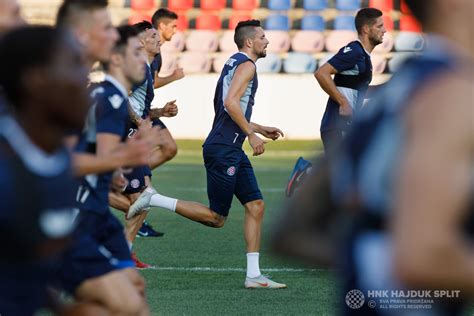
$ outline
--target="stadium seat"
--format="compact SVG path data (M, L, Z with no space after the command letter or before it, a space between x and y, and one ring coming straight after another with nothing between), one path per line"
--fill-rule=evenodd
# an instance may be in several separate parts
M411 15L413 14L409 7L406 4L404 0L400 0L400 10L403 14L407 15Z
M392 58L388 61L388 68L389 72L394 73L398 71L403 64L408 58L417 55L413 52L403 52L401 53L395 53Z
M409 32L399 32L394 44L396 52L397 51L419 51L423 49L425 42L424 38L421 33Z
M327 9L328 5L328 1L326 0L303 0L303 7L305 10L314 11L321 11Z
M244 21L252 19L253 18L249 15L232 15L229 20L228 30L235 30L235 28L240 21Z
M226 0L201 0L200 3L200 9L203 10L221 10L225 8L226 6Z
M219 73L223 70L222 69L229 58L232 54L232 53L227 52L224 52L216 54L212 62L212 65L214 72Z
M387 31L388 32L392 32L394 29L394 22L390 15L388 15L384 14L383 18L384 22L384 26Z
M211 61L209 55L205 53L197 52L184 52L181 57L178 63L185 73L208 73L211 68Z
M279 73L281 70L282 66L282 62L278 55L269 53L271 54L267 54L266 58L262 58L258 59L256 64L257 72L260 73Z
M178 17L177 24L177 28L178 30L183 32L187 30L189 27L189 22L185 14L179 14Z
M337 10L348 11L355 11L360 9L360 0L336 0L336 8Z
M145 13L141 12L134 12L132 11L129 17L128 24L131 25L141 22L145 20L151 22L151 16Z
M247 11L251 11L257 8L258 7L257 0L232 0L232 9L236 10Z
M159 73L160 76L165 77L171 75L176 68L177 66L177 57L175 54L162 52L162 65L161 69Z
M292 38L291 45L292 49L297 52L310 53L316 53L321 52L324 48L324 36L322 32L316 31L296 31L294 37Z
M353 41L357 39L357 33L352 31L344 30L338 30L334 31L331 31L326 38L325 44L327 52L338 52L340 48L341 48L350 42Z
M418 33L422 32L422 29L420 24L413 16L409 15L402 15L400 19L400 31L414 32L418 32Z
M234 31L232 30L227 30L223 31L222 36L219 41L219 47L222 52L234 52L238 50L234 41Z
M292 73L296 74L307 73L314 73L317 66L317 62L313 56L309 54L303 53L294 52L288 54L287 58L283 61L283 68L286 73Z
M304 15L301 21L301 29L304 30L320 31L321 32L325 30L325 22L323 17L319 15L315 15L311 14L311 15Z
M268 0L268 7L270 10L279 11L283 11L290 10L291 8L291 0Z
M162 52L173 53L175 53L183 51L185 46L185 36L183 32L179 31L173 35L173 36L171 40L162 44L161 49Z
M131 1L130 5L132 10L149 10L154 8L154 0L131 0Z
M269 44L267 48L267 51L271 53L283 53L288 52L288 51L290 47L290 42L289 33L285 31L277 31L269 30L271 31L266 31L266 36L269 41Z
M203 15L199 15L196 19L196 29L201 30L208 30L217 31L221 29L221 21L219 17L219 16L212 14L201 14Z
M354 16L350 15L337 15L334 21L334 30L350 30L355 31L355 23Z
M384 34L384 36L383 43L378 45L375 47L373 52L378 53L386 53L390 52L393 48L394 46L394 42L393 33L389 32L388 32Z
M191 30L186 39L186 48L188 51L203 52L214 52L217 50L218 46L217 33L213 31L205 30Z
M172 11L185 11L192 8L193 6L193 0L168 0L168 9Z
M394 8L393 0L369 0L369 7L376 8L386 13L391 12Z
M290 28L290 23L289 18L287 15L283 15L273 14L275 15L270 15L266 18L265 23L265 30L275 30L288 31Z
M373 71L373 74L382 74L385 70L387 63L387 61L383 54L377 54L373 53L375 54L371 54L371 59Z
M327 53L321 57L318 62L318 68L321 68L325 63L335 55L334 53Z

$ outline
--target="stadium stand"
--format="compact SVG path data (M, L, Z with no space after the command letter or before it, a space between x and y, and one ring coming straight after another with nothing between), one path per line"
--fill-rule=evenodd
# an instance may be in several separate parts
M186 49L189 51L201 52L205 53L214 52L218 49L218 42L217 33L211 30L191 30L186 40Z
M288 31L290 28L290 20L288 16L289 15L277 14L272 14L268 16L267 17L265 21L265 30L268 31L273 30Z
M307 30L323 32L325 29L325 23L324 18L320 15L312 14L308 14L310 15L305 15L301 20L301 30Z
M307 73L314 73L317 66L317 62L315 58L310 54L295 52L288 54L287 58L283 61L283 68L286 73L298 74Z
M303 31L296 31L292 39L291 45L292 49L296 52L309 53L320 53L324 48L324 36L322 32L316 31L307 31L301 30Z
M356 11L360 9L361 7L361 1L359 0L336 0L336 8L337 10L346 11Z
M267 52L274 53L283 53L288 52L288 51L290 47L290 40L289 33L285 31L266 31L266 36L270 43L269 44L267 48Z
M303 0L302 3L303 1L302 5L303 9L310 11L320 11L324 10L328 8L328 1L326 0ZM298 7L299 7L298 3L297 6Z
M269 53L265 58L258 59L256 64L257 72L260 73L278 73L281 71L282 67L282 61L278 55L276 54Z

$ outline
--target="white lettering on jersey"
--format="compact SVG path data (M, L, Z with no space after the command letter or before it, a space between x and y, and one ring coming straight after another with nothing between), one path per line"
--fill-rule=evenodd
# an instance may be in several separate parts
M344 54L353 50L351 48L347 46L347 47L344 48L343 52Z
M229 67L233 67L233 64L238 60L231 58L228 60L227 59L226 65L231 66Z
M108 98L109 101L114 109L119 109L124 99L120 96L117 94L114 95Z

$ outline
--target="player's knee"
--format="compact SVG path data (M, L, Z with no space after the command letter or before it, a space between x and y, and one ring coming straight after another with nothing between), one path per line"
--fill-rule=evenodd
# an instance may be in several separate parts
M212 211L211 213L212 213L208 221L208 226L210 226L214 228L220 228L224 227L226 219L227 218L217 213Z
M253 217L259 219L263 218L265 210L265 204L263 200L257 200L247 203L245 206L248 213Z

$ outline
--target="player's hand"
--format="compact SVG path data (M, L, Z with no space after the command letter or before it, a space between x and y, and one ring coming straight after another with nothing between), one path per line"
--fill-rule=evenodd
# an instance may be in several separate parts
M339 109L339 114L343 116L352 116L353 112L352 108L348 101L346 100L340 104Z
M263 154L265 150L264 146L265 142L259 137L254 133L250 133L252 134L248 135L248 139L249 143L253 150L253 156L257 156Z
M164 107L162 109L162 113L161 113L163 117L173 117L177 115L178 113L178 107L176 103L176 100L174 100L166 103Z
M124 176L121 169L119 169L115 171L112 176L111 187L112 190L118 192L123 192L126 188L128 184L128 181Z
M184 76L183 68L177 68L173 71L172 75L174 79L175 80L179 80L185 77Z
M275 127L265 127L267 126L263 127L262 128L260 132L264 137L269 138L273 140L277 140L280 137L284 137L284 133L279 129Z

